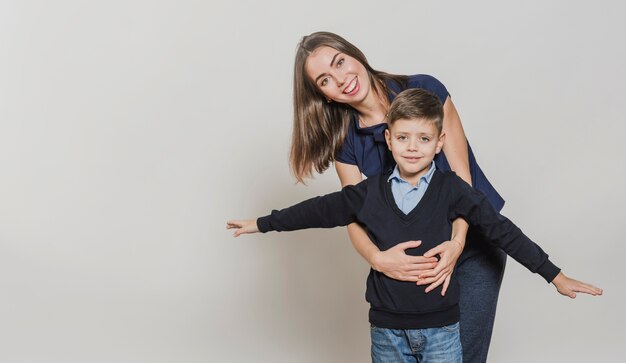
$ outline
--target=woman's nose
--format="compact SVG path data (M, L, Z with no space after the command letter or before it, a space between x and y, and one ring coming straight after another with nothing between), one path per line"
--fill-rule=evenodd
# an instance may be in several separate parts
M339 70L335 70L337 69L333 70L332 75L335 78L337 86L340 87L341 87L345 84L346 80L346 76Z

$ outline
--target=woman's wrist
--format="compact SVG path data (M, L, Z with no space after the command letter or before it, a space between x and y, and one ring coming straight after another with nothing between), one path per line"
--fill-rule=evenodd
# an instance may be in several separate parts
M371 249L373 250L368 251L367 256L365 256L366 259L369 264L373 270L381 272L380 271L380 258L382 257L382 253L379 250L375 249L377 250Z
M465 245L466 241L467 233L469 228L469 224L465 220L461 218L457 218L452 224L452 228L451 241L455 241L463 249Z
M465 244L465 240L457 237L452 237L450 241L456 243L462 249L464 248Z

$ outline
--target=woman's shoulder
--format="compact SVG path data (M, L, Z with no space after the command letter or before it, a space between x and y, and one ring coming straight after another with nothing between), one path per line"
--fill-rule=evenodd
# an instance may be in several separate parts
M424 74L417 74L413 75L410 75L408 79L407 88L418 88L425 89L435 94L439 97L441 102L444 103L446 99L449 95L449 93L444 84L432 75Z

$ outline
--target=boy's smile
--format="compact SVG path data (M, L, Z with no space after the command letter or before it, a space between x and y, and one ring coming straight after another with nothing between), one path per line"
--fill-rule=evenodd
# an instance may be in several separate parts
M398 166L401 178L414 185L418 183L420 178L428 172L432 161L436 154L440 152L445 138L445 133L440 135L432 120L418 119L399 119L392 123L385 132L385 137L389 148Z

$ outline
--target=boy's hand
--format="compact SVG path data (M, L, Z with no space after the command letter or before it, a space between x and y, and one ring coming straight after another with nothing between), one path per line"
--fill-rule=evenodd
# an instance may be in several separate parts
M237 229L233 234L234 237L237 237L242 234L249 234L259 232L258 226L257 225L256 220L232 220L227 222L227 229Z
M572 279L560 272L552 281L558 292L563 295L572 298L572 299L576 297L576 292L584 293L589 294L595 296L602 295L603 290L599 288L589 284Z

